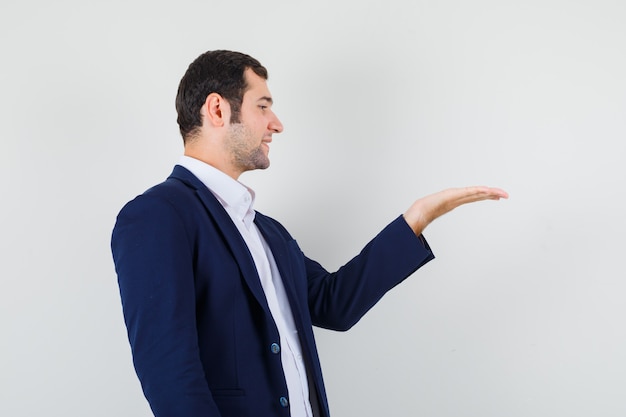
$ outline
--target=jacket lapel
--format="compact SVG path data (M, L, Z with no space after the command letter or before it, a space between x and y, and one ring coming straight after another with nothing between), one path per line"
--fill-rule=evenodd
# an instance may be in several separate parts
M301 307L294 282L294 274L291 263L291 255L284 236L278 231L276 227L268 218L257 212L255 218L255 223L259 229L269 246L277 266L290 303L291 309L299 328L301 329L300 317Z
M194 189L198 197L207 210L207 214L213 219L217 229L221 232L224 241L229 248L238 265L244 279L247 285L259 303L267 313L271 315L264 292L261 285L259 276L251 254L242 236L226 211L221 204L206 186L194 175L184 167L177 165L170 177L180 180L190 187Z

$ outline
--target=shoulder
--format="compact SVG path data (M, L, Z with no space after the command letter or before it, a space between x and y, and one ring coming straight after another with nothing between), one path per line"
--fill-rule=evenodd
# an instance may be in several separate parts
M131 212L135 210L153 210L157 211L170 209L176 211L188 206L190 202L197 199L196 192L198 188L199 180L187 170L180 166L176 166L171 174L165 181L153 186L127 203L120 212L120 214Z
M166 224L185 224L193 217L193 213L198 211L199 204L196 186L193 182L193 178L185 178L184 174L189 173L183 168L177 166L169 177L164 181L152 187L125 204L117 215L116 222L116 227L132 224L136 225L166 227ZM182 176L178 175L183 169Z
M124 205L119 214L121 215L128 214L138 211L141 212L151 211L174 210L184 202L192 198L193 193L188 189L175 180L169 178L165 181L152 187L134 198Z

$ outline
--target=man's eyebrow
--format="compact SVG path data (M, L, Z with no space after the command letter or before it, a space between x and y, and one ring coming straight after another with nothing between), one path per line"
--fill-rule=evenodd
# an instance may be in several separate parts
M256 101L266 101L270 103L271 104L273 104L273 100L272 97L266 96L264 96L260 98Z

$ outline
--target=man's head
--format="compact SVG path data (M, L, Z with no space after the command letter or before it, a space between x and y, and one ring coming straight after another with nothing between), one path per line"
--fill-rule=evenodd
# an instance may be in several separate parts
M238 123L243 96L248 87L245 75L246 69L250 69L257 75L267 81L268 76L267 70L255 59L245 54L233 51L217 50L204 53L191 63L180 82L176 99L176 107L178 114L178 120L179 128L185 142L196 135L202 124L201 110L208 96L212 93L217 93L229 103L231 112L231 123Z
M198 159L237 179L242 172L257 169L266 169L269 165L269 147L273 134L282 132L283 126L272 110L273 99L267 86L267 71L257 60L241 53L226 51L212 51L202 55L192 63L180 83L176 104L180 129L185 145L185 155Z

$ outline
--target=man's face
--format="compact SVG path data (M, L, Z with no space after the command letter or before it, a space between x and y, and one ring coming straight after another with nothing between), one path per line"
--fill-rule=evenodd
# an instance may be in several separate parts
M244 94L242 102L239 123L230 124L225 143L228 152L232 158L233 167L238 174L255 169L264 169L269 167L269 144L272 140L272 134L282 132L283 126L272 110L272 99L266 81L248 68L245 73L248 89Z

